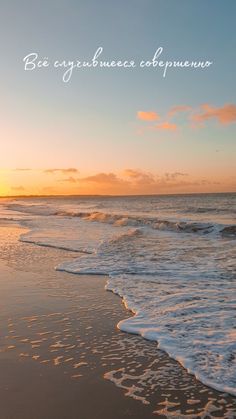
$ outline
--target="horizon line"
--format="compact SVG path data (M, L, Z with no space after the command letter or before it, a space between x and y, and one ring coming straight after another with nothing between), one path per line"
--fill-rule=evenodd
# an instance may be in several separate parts
M5 195L0 195L0 199L4 199L9 198L9 199L24 198L49 198L82 197L143 197L160 196L193 195L213 195L236 194L236 191L227 191L225 192L191 192L169 193L164 193L142 194L39 194Z

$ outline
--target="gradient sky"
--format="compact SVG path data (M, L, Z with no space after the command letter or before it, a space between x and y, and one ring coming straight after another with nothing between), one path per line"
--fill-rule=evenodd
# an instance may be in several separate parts
M235 85L236 49L235 23L236 9L235 0L61 0L0 0L1 78L1 113L0 194L109 193L164 193L236 191L236 149L235 145L236 121L236 89ZM205 70L169 69L164 79L160 69L112 69L74 70L70 83L63 83L61 70L50 68L24 72L23 57L32 52L37 52L41 58L48 57L51 62L58 59L86 60L91 58L100 45L104 48L103 59L151 59L156 49L163 46L163 60L211 60L214 64Z

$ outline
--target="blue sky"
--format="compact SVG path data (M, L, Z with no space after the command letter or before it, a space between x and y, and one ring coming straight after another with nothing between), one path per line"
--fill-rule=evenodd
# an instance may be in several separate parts
M1 111L4 118L2 154L0 164L3 168L26 167L38 168L47 167L78 167L83 173L117 171L128 167L154 172L188 171L192 176L202 171L205 176L218 176L218 171L230 170L229 176L234 176L233 172L235 152L235 126L233 122L222 126L214 119L207 121L204 129L191 129L186 114L177 114L175 122L181 129L175 133L158 130L145 130L140 134L146 124L137 119L137 111L156 111L163 119L172 106L187 105L197 111L201 105L206 103L216 108L235 103L235 28L236 2L232 0L122 0L118 1L106 0L97 1L93 0L10 1L2 0L0 33L2 45L1 77L3 84L1 99ZM29 53L35 52L51 61L58 59L89 59L100 45L104 48L103 57L109 59L150 59L158 47L163 46L163 59L180 60L209 60L214 62L208 70L168 70L166 78L162 77L161 71L156 69L110 70L75 70L68 85L62 82L62 74L52 69L25 72L22 59Z

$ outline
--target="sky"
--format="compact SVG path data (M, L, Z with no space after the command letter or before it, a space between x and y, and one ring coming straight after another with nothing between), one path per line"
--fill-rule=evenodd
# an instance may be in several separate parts
M235 24L236 0L58 0L0 0L1 84L0 108L1 114L0 137L0 195L55 194L134 194L220 192L236 191L236 89L235 84L236 48ZM90 62L99 47L103 49L98 61L135 61L135 67L91 68L74 68L68 82L63 81L63 75L68 67L54 67L55 62ZM207 68L168 67L163 78L163 67L156 66L140 67L140 61L151 62L155 52L162 48L158 61L211 62ZM38 55L34 63L44 60L50 64L46 67L39 67L26 71L24 57L33 53Z

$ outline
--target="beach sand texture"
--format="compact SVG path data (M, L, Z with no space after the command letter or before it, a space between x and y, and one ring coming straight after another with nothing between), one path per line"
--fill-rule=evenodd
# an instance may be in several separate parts
M1 316L0 327L0 419L44 419L135 418L213 418L218 417L232 419L236 417L236 405L235 398L208 388L199 382L177 363L157 348L156 343L119 331L116 326L120 319L129 318L130 314L121 303L121 299L110 292L105 291L106 278L102 276L81 276L55 271L54 268L63 256L63 260L70 260L78 255L66 251L37 246L17 241L23 229L3 222L0 228Z

